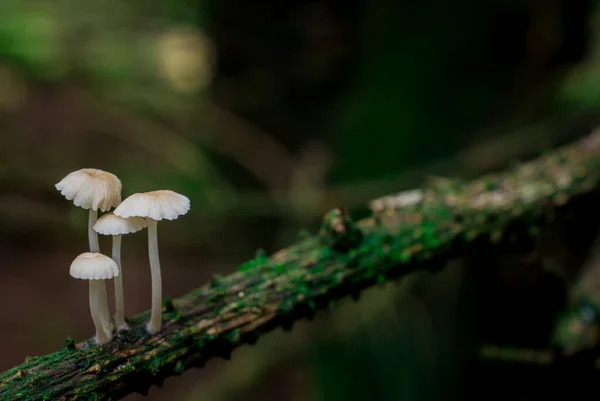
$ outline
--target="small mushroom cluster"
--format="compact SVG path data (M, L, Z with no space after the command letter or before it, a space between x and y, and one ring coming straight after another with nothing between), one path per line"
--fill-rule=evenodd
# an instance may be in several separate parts
M115 312L114 321L117 331L129 329L124 314L124 303L121 258L121 235L138 232L147 227L152 286L152 302L151 317L146 327L149 333L157 333L161 328L162 292L161 274L158 250L157 224L161 219L173 220L187 213L190 208L190 202L187 197L169 190L162 190L133 194L121 202L122 182L113 174L97 169L86 168L70 173L55 186L67 200L72 200L76 206L89 210L88 233L90 252L83 253L74 259L70 268L71 277L89 280L89 296L90 310L96 330L95 340L97 344L104 344L112 340L113 325L110 318L104 280L114 279L115 293ZM98 234L113 236L112 257L105 256L100 251ZM107 212L115 207L113 212L106 213L98 219L98 211Z

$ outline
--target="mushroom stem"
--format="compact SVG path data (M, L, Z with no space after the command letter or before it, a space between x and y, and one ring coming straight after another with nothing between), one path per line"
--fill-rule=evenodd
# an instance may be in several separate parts
M106 289L103 280L89 280L89 298L90 310L96 331L95 341L99 346L108 342L112 339L112 333L106 330L106 326L103 317L103 311L106 307Z
M121 243L122 235L113 235L112 259L115 261L119 269L119 275L114 278L115 294L115 309L116 307L115 320L117 330L127 330L129 327L125 320L124 313L124 297L122 277L121 256Z
M104 326L105 331L112 339L112 332L113 326L112 322L110 318L110 314L108 306L106 284L104 280L100 280L102 289L101 288L99 300L100 299L102 314L101 318Z
M152 334L158 332L161 328L162 296L162 291L161 272L159 258L157 232L157 221L152 219L148 218L148 241L150 265L151 270L152 292L152 298L151 317L147 327L148 332Z
M97 220L98 211L91 208L89 210L88 231L88 235L90 250L90 252L95 253L100 253L100 249L99 245L98 234L92 229Z
M97 232L93 228L93 227L97 220L98 211L91 208L89 209L88 230L88 235L90 250L90 252L95 253L100 253L99 241ZM108 303L107 301L105 285L103 283L104 291L104 306L101 310L103 314L102 319L106 326L105 327L108 332L112 332L112 323L110 319L110 313L108 309Z

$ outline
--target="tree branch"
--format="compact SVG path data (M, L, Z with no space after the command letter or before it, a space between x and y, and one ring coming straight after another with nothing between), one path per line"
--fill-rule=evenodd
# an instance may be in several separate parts
M228 359L232 350L244 344L253 344L260 335L281 326L288 331L295 320L312 316L317 308L331 305L348 294L357 296L360 290L395 277L400 277L418 269L439 269L451 258L479 239L497 242L516 230L535 236L535 229L573 198L596 189L600 181L600 130L582 139L531 162L522 164L499 174L488 175L468 183L438 180L423 187L420 196L387 197L372 202L374 212L371 217L355 222L341 209L334 209L325 216L320 233L314 236L305 236L299 242L267 258L263 253L242 265L238 272L224 277L215 277L212 282L176 300L165 302L163 330L155 335L146 334L143 323L148 319L148 312L131 319L132 330L118 334L111 343L97 347L90 341L77 344L68 339L65 348L52 354L28 359L22 364L0 375L0 400L117 400L133 392L146 393L151 385L161 385L164 379L194 367L203 366L207 360L216 356Z

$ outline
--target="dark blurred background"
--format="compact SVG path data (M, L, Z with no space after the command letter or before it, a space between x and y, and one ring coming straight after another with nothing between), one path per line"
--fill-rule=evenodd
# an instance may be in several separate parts
M124 1L120 0L1 0L0 5L0 302L5 305L0 323L0 370L8 369L30 355L49 353L63 346L67 334L80 341L93 335L85 284L68 276L71 259L87 249L86 212L64 199L53 187L67 173L85 167L101 168L121 177L124 195L156 189L173 189L191 198L191 213L161 227L159 237L166 296L176 297L207 281L213 273L230 273L262 247L269 253L294 242L300 229L315 230L324 211L341 204L360 211L369 199L420 185L429 174L468 178L514 164L584 134L597 123L600 106L600 69L597 2L580 0L460 0L455 2L392 0L219 0ZM538 368L474 360L478 345L547 348L555 312L564 305L565 283L545 270L527 269L519 254L482 248L480 253L454 262L438 275L421 275L366 291L359 302L348 300L285 333L278 331L234 353L232 362L212 361L206 367L166 381L164 389L152 388L148 399L134 394L128 400L234 401L389 400L447 400L471 398L539 400L557 391L590 384ZM150 282L144 233L124 237L123 256L126 310L130 316L150 307ZM102 249L110 249L109 238L101 238ZM597 218L580 223L595 226Z

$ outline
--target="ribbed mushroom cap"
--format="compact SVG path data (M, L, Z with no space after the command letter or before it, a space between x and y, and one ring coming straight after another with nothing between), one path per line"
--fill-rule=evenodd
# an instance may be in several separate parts
M75 278L90 280L100 280L111 279L119 275L119 269L115 262L110 258L102 254L86 252L81 254L75 258L70 267L70 275Z
M107 211L116 206L121 202L121 195L122 185L120 180L113 174L97 169L86 168L70 173L59 182L55 186L67 200L72 200L75 205L82 208L96 210Z
M114 211L115 215L125 218L136 217L144 217L159 221L163 219L172 220L176 219L181 215L186 214L190 208L190 200L185 196L170 190L159 190L155 191L134 194L125 199Z
M104 235L120 235L138 232L139 231L147 227L147 222L145 218L141 217L136 217L124 218L117 216L113 213L107 213L98 219L93 228L98 233Z

